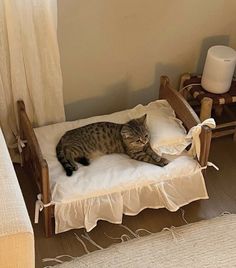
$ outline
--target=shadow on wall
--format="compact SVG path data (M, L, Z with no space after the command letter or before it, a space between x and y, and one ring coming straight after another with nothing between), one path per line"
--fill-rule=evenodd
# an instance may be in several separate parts
M169 64L160 63L155 64L155 74L153 82L150 86L137 90L131 89L129 79L126 79L108 87L104 95L88 99L80 100L65 106L66 116L67 120L74 120L79 118L83 118L115 112L131 108L139 104L146 104L157 99L159 95L159 90L160 76L165 75L169 76L172 85L177 89L179 83L180 75L186 72L190 72L195 70L187 70L184 61L182 66L178 66ZM230 37L227 35L220 35L204 38L200 50L200 52L196 66L195 71L197 74L202 73L208 49L212 46L217 45L229 45Z
M125 109L127 105L126 101L127 99L128 85L128 81L124 80L117 83L111 86L106 90L106 94L92 98L79 100L75 102L65 105L66 120L72 120L91 117L91 116L107 114L113 112L119 111Z
M196 73L200 74L204 71L203 70L208 49L212 46L218 45L222 45L229 46L229 43L230 39L229 35L219 35L217 36L211 36L204 39L203 40L200 51L200 56L199 54L198 62L196 68Z
M162 64L163 63L157 63L155 67L155 74L153 83L148 87L137 90L131 90L130 85L129 79L126 79L115 84L114 84L107 88L106 93L102 96L86 99L76 101L65 106L66 118L68 120L74 120L83 118L87 118L93 116L107 114L131 108L139 104L143 104L144 105L154 100L158 99L159 93L160 75L167 75L170 77L172 85L176 86L180 75L181 71L178 66Z
M129 91L128 94L128 107L126 108L131 108L141 103L142 104L147 104L152 101L157 100L159 97L160 77L163 75L167 75L170 79L173 86L176 87L178 86L179 78L183 68L181 66L171 65L172 64L157 63L155 66L155 74L153 83L148 87L139 90L133 91Z

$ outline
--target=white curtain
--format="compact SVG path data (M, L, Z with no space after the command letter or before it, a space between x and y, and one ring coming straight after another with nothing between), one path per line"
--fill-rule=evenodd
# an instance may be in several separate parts
M2 128L8 145L15 143L15 137L18 133L16 100L23 99L25 103L27 111L33 124L37 126L63 121L65 120L62 85L62 78L60 66L60 62L55 23L56 22L55 13L56 4L55 0L0 0L0 124Z

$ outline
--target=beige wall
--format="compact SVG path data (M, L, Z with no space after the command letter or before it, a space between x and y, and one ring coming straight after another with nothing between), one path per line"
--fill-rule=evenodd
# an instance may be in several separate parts
M235 15L236 5L235 0L156 0L58 0L58 35L64 84L64 98L67 118L71 119L116 111L141 103L146 103L156 98L158 94L159 78L161 74L168 74L175 85L177 85L179 75L186 71L201 71L207 47L216 44L229 44L236 48L236 19Z

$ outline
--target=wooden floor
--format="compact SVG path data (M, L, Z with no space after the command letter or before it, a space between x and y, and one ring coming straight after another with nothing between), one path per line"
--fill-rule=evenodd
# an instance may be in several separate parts
M206 183L209 196L209 200L196 201L184 207L185 217L188 222L193 222L214 217L219 215L225 211L236 213L236 145L233 141L231 136L226 137L214 140L212 144L211 151L210 160L216 164L221 169L218 172L212 168L208 168L206 178ZM59 255L66 254L74 256L80 256L84 254L84 250L80 243L76 239L74 233L80 234L84 231L83 229L70 231L56 235L48 239L44 237L42 222L42 216L39 225L33 225L35 234L36 260L36 267L43 267L47 265L42 263L42 259L46 257L55 257ZM134 230L140 228L144 228L156 233L165 227L178 226L185 224L181 216L181 211L174 212L170 212L165 209L147 209L135 216L124 216L123 220L123 224ZM109 222L100 221L97 227L90 232L90 235L100 246L105 247L117 242L105 236L105 232L108 236L118 237L125 233L127 233L125 229L118 225L107 223ZM33 192L27 175L27 171L16 165L15 167L30 216L33 223L34 211L35 193ZM91 251L97 248L92 246L85 242Z

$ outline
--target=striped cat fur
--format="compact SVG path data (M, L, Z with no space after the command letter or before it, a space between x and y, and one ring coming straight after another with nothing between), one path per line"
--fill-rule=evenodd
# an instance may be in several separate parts
M61 138L56 148L57 158L65 169L67 176L71 176L78 167L77 163L80 163L86 166L90 164L90 160L102 155L106 154L119 153L126 154L133 159L157 165L162 167L168 163L166 159L161 157L153 151L150 145L150 137L146 123L146 114L139 118L131 120L124 124L119 124L108 122L100 122L91 124L75 129L66 132Z

